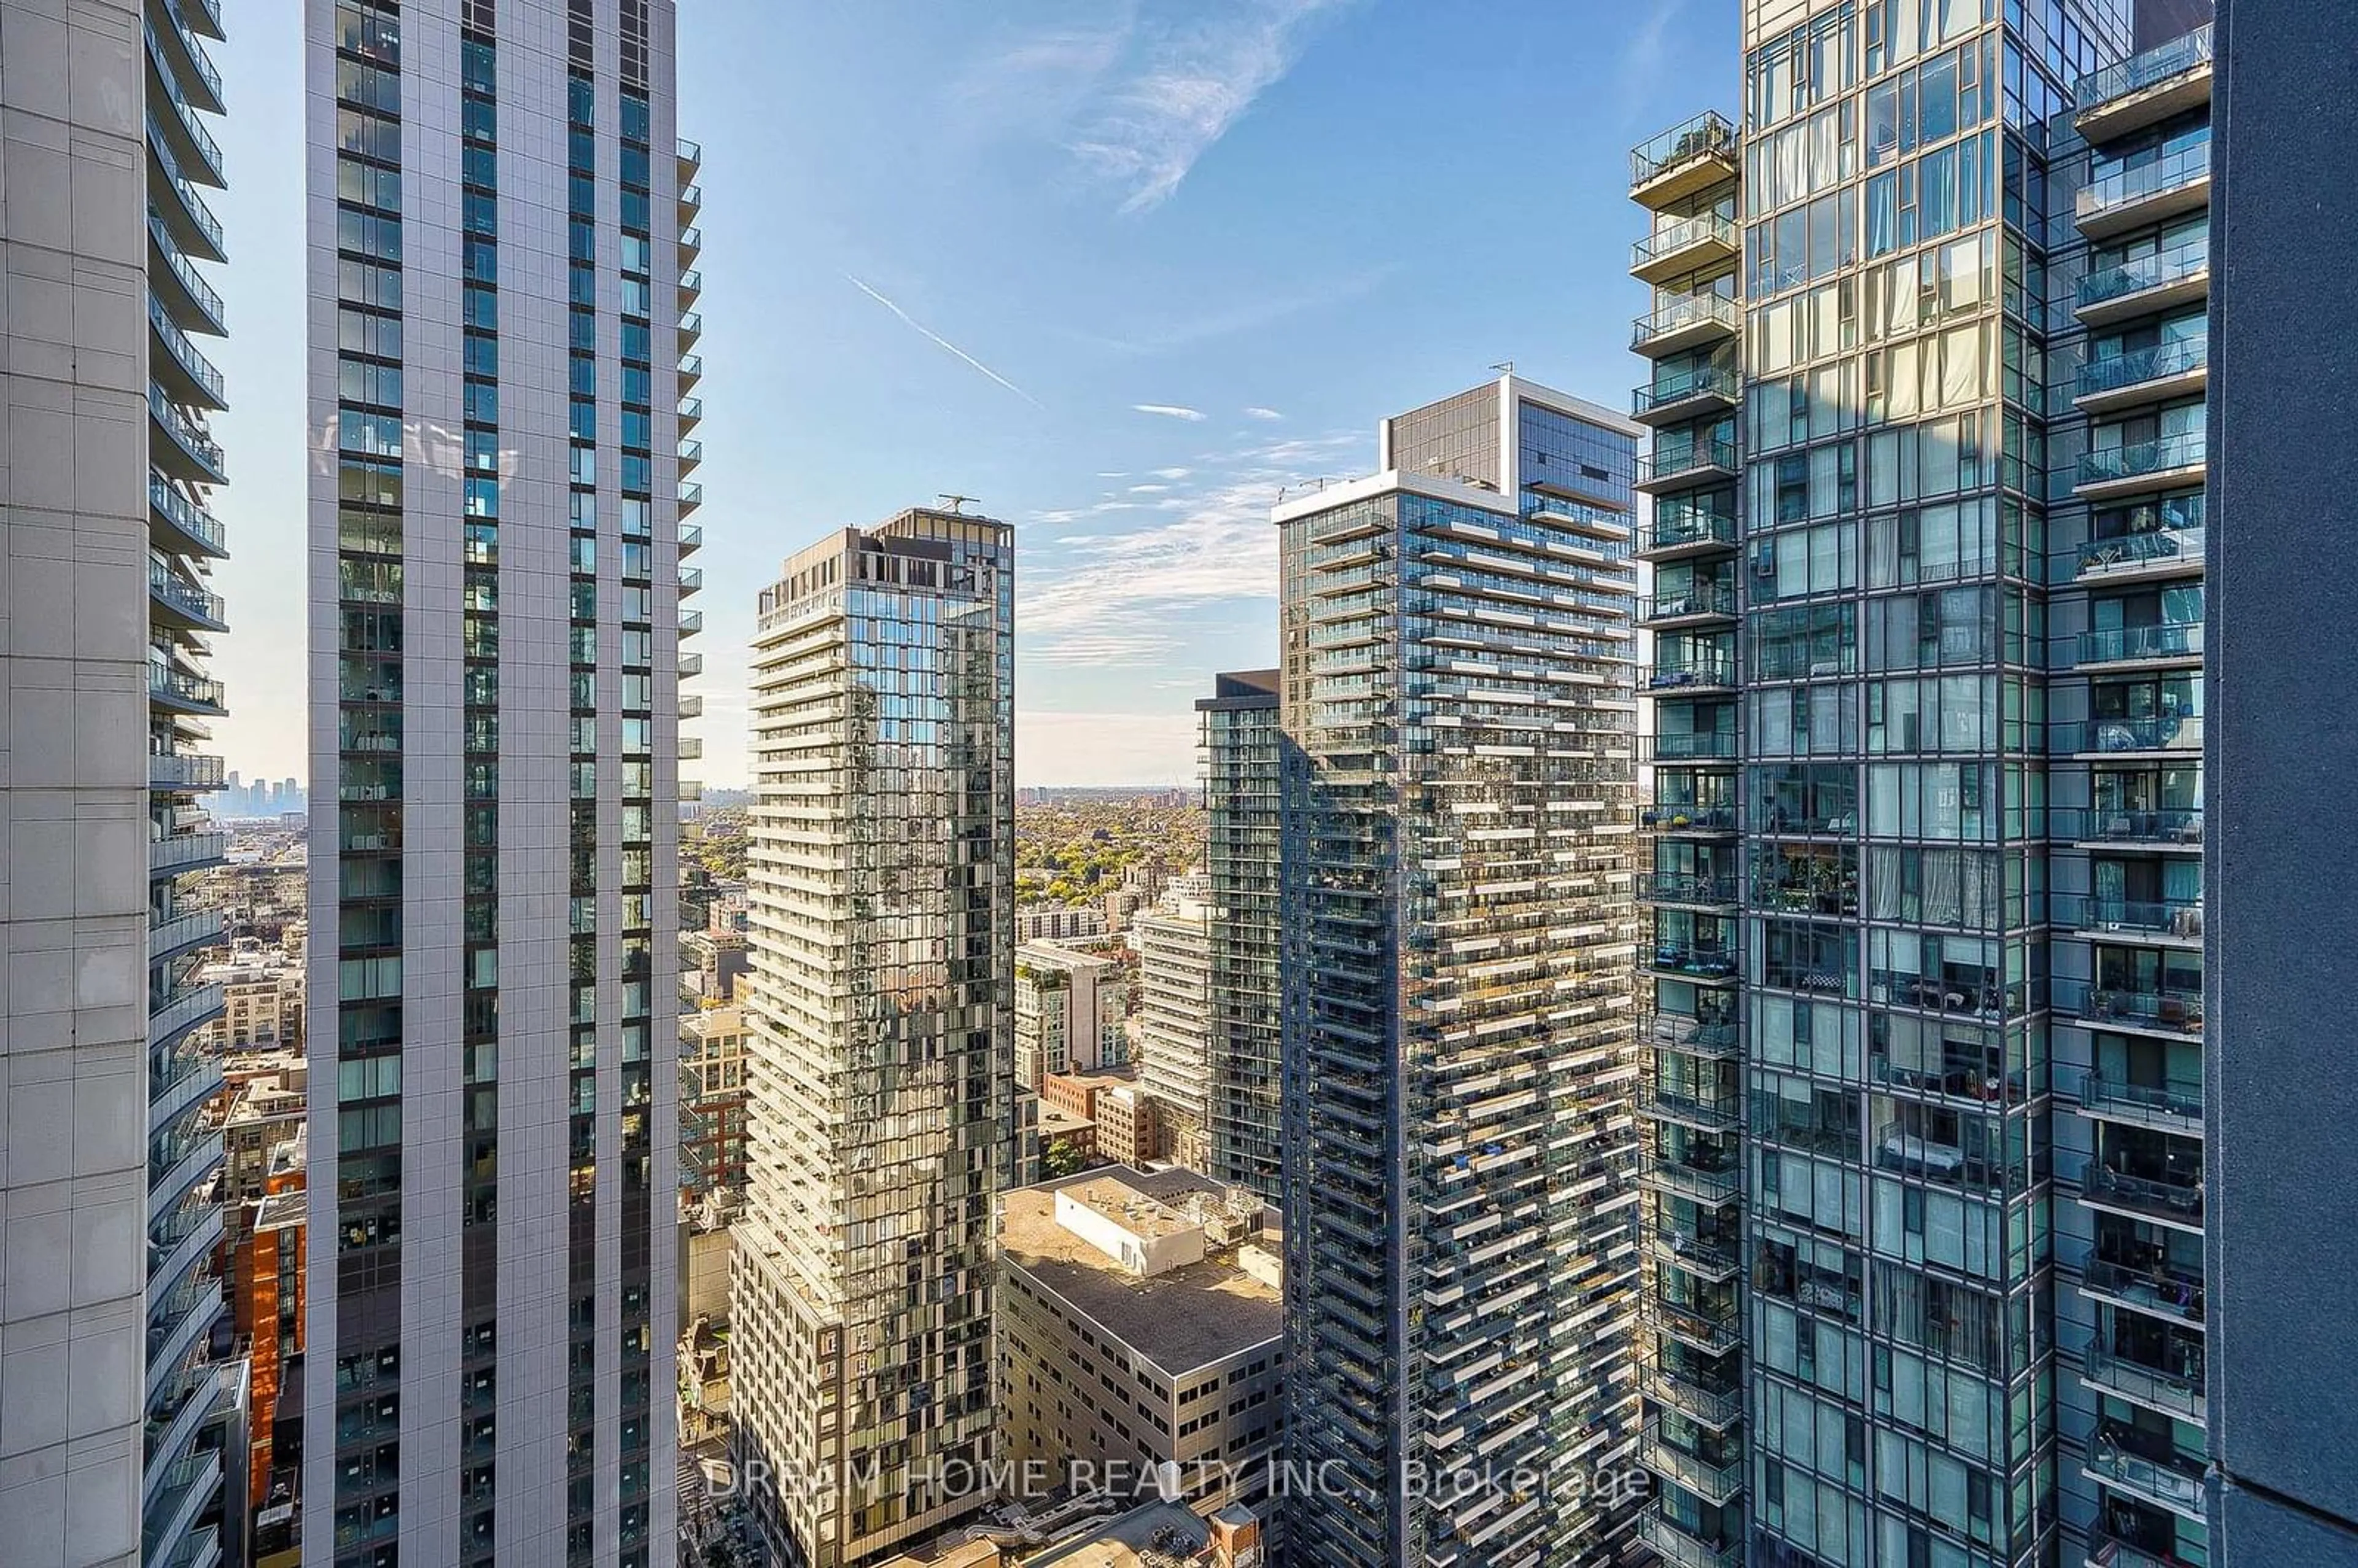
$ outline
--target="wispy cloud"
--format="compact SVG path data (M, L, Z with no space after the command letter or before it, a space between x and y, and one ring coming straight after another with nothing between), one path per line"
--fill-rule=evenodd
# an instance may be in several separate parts
M1633 118L1642 105L1660 101L1667 62L1669 32L1685 0L1654 0L1621 49L1616 77L1624 121Z
M1163 483L1134 484L1129 487L1130 492L1133 494L1161 494L1166 492L1170 487Z
M1202 411L1183 406L1142 403L1131 405L1134 411L1143 414L1173 418L1191 422L1202 422L1207 417Z
M885 308L904 323L934 343L996 384L1039 408L1044 406L1029 393L972 355L916 320L895 302L857 277L846 273L846 279L861 292Z
M1178 481L1187 479L1193 471L1189 469L1183 467L1166 467L1152 470L1156 478L1167 481Z
M1280 421L1285 416L1277 410L1266 406L1251 406L1241 410L1246 416L1261 421Z

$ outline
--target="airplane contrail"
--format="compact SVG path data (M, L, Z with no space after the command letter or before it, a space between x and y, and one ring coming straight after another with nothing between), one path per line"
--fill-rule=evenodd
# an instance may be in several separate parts
M846 278L863 293L882 306L909 326L993 382L1038 407L1045 408L1037 399L975 357L914 319L896 303L857 277L846 273Z

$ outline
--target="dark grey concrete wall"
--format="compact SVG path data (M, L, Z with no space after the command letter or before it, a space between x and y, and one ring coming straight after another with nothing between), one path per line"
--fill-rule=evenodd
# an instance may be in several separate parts
M2210 1429L2218 1470L2213 1515L2214 1568L2322 1568L2358 1563L2358 213L2348 106L2358 100L2358 6L2350 0L2221 0L2215 83L2207 771L2208 1189Z

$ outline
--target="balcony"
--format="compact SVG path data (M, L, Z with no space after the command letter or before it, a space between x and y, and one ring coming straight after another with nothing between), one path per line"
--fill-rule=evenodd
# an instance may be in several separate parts
M1639 737L1638 754L1640 762L1736 762L1738 754L1738 739L1733 731L1670 733Z
M151 461L160 459L176 471L174 476L189 482L222 485L227 482L222 449L202 427L175 406L157 385L151 384L147 392L151 418L168 438L161 448L150 442Z
M2090 1568L2198 1568L2197 1564L2171 1553L2151 1552L2121 1540L2099 1530L2091 1533L2091 1549L2085 1560Z
M2080 582L2110 582L2199 575L2205 570L2206 529L2199 525L2087 540L2078 547L2073 577Z
M2200 1271L2172 1268L2134 1269L2102 1260L2091 1260L2082 1274L2082 1293L2101 1301L2200 1327L2203 1321L2206 1306L2205 1281Z
M2144 666L2201 665L2204 642L2204 622L2197 621L2085 632L2079 637L2077 668L2102 665Z
M2202 992L2198 989L2136 989L2098 987L2085 980L2057 979L2054 983L2054 1011L2097 1029L2154 1034L2175 1038L2199 1038L2202 1030Z
M695 385L700 379L704 368L700 354L692 353L682 356L678 364L677 374L679 384L684 389Z
M1705 1060L1730 1060L1740 1054L1742 1047L1739 1028L1733 1019L1708 1019L1671 1013L1656 1013L1640 1017L1638 1044L1659 1050L1672 1050Z
M220 1013L224 1006L222 988L217 985L204 985L182 992L148 1015L148 1043L151 1050L162 1049L197 1025L202 1024Z
M700 185L691 182L679 186L677 193L677 205L682 223L690 223L701 208L702 197Z
M172 60L171 69L178 83L202 112L218 114L225 112L222 81L217 67L197 39L205 29L196 23L210 24L209 37L221 38L217 19L208 15L212 0L194 0L197 15L194 20L183 11L178 0L160 0L160 9L168 24L160 36Z
M166 621L200 630L219 632L226 630L223 602L220 596L194 584L161 562L150 558L148 579L151 603L167 612Z
M1736 127L1717 112L1706 112L1649 139L1631 150L1631 199L1656 211L1672 206L1736 177L1741 140Z
M703 405L700 397L682 397L677 406L679 427L684 436L698 427L703 416Z
M2140 316L2173 310L2207 298L2212 264L2207 234L2179 243L2152 254L2090 272L2082 279L2077 291L2076 316L2092 330Z
M1674 1409L1712 1431L1724 1432L1744 1415L1744 1396L1740 1384L1708 1381L1658 1358L1641 1370L1640 1386L1646 1396Z
M2166 1371L2122 1357L2091 1345L2084 1354L2081 1376L2089 1386L2143 1407L2198 1423L2206 1420L2207 1407L2201 1370Z
M149 472L150 530L151 544L169 554L198 554L218 558L226 557L225 529L207 510L190 500L160 473Z
M1658 375L1654 380L1632 390L1632 417L1640 424L1658 428L1694 419L1730 414L1741 398L1741 375L1731 366L1705 365L1696 368Z
M2152 810L2050 807L2049 838L2089 848L2134 847L2161 850L2201 851L2203 835L2203 813L2201 807Z
M2168 756L2201 755L2203 724L2201 715L2188 716L2101 719L2052 725L2050 731L2049 752L2050 756L2114 756L2151 754Z
M1639 625L1659 629L1735 621L1738 612L1736 589L1732 582L1699 581L1682 590L1641 597L1636 601L1636 620Z
M684 638L700 633L703 628L703 614L701 610L681 610L678 619L678 634Z
M184 1549L198 1519L214 1501L222 1488L222 1467L220 1453L209 1451L185 1456L172 1470L154 1501L145 1512L145 1519L157 1521L153 1528L143 1528L142 1563L165 1564Z
M152 1294L169 1292L182 1283L198 1262L210 1258L221 1241L224 1228L224 1209L207 1195L200 1194L193 1204L184 1204L178 1219L149 1244L146 1290Z
M1688 940L1665 940L1655 943L1643 966L1654 972L1672 978L1698 980L1707 983L1733 983L1738 973L1738 952L1733 946Z
M1660 225L1632 245L1629 272L1639 280L1650 286L1659 286L1682 275L1731 265L1740 254L1741 232L1732 221L1716 213L1704 213Z
M178 250L193 258L216 263L227 260L222 228L195 187L181 172L171 150L170 139L152 112L145 119L146 143L157 165L153 172L161 178L149 179L150 212L159 214Z
M212 1406L220 1389L221 1368L213 1364L199 1367L196 1376L145 1421L142 1444L146 1458L143 1503L150 1503L188 1450L196 1433L213 1413Z
M701 335L702 326L700 312L689 311L678 317L677 329L680 351L684 353L692 350Z
M693 737L680 737L676 742L676 755L679 760L686 761L701 759L701 739Z
M161 1132L197 1104L212 1097L224 1082L219 1059L200 1050L185 1039L187 1020L204 1021L222 1001L218 987L185 993L183 997L211 990L210 1008L201 1003L178 1014L183 1033L181 1044L163 1052L160 1065L151 1065L147 1128L151 1136ZM152 1036L155 1023L165 1010L150 1015ZM167 1007L177 1007L180 998Z
M2199 1522L2203 1519L2204 1483L2202 1465L2192 1460L2148 1457L2100 1435L2093 1438L2083 1467L2088 1476Z
M2050 919L2056 926L2115 939L2140 940L2200 947L2203 933L2202 905L2200 897L2159 900L2134 900L2091 894L2058 892L2050 895Z
M1638 825L1640 830L1678 837L1719 838L1735 836L1738 828L1736 808L1731 805L1714 805L1690 800L1656 802L1639 807Z
M179 61L170 59L153 24L143 27L146 56L151 70L146 102L150 107L156 103L157 88L172 111L160 118L160 126L176 165L206 185L220 189L226 184L221 147L200 121L198 108L183 87ZM211 110L220 112L219 79L216 73L209 83L200 73L192 79L196 86L211 92ZM184 38L178 52L185 58L191 49Z
M1742 1568L1743 1552L1742 1542L1706 1539L1691 1533L1665 1513L1660 1501L1650 1503L1639 1520L1637 1537L1667 1568Z
M2207 389L2208 343L2206 339L2194 337L2083 362L2077 378L2075 404L2080 412L2093 416L2110 414L2134 406L2200 395Z
M697 551L702 545L702 528L698 525L688 524L681 527L677 541L678 554L684 557Z
M680 306L684 311L700 297L703 287L703 280L699 269L690 268L683 272L678 284Z
M678 487L677 505L679 514L684 516L701 505L703 492L700 482L684 481Z
M1724 656L1641 666L1637 675L1639 694L1659 697L1725 693L1734 690L1736 676L1733 658Z
M684 475L699 466L703 459L703 447L699 439L683 439L678 443L677 457L679 472Z
M220 1167L223 1155L223 1136L219 1130L199 1135L178 1145L166 1166L154 1173L149 1191L149 1214L165 1212L189 1192L196 1183Z
M1661 1266L1675 1268L1710 1283L1726 1283L1741 1273L1741 1260L1735 1245L1679 1229L1669 1222L1658 1223L1650 1242L1649 1252ZM1740 1414L1740 1395L1736 1398Z
M1708 1099L1674 1092L1650 1082L1639 1086L1638 1105L1640 1113L1654 1120L1715 1132L1731 1130L1740 1123L1740 1110L1733 1095Z
M2198 211L2209 204L2211 190L2211 147L2205 142L2136 166L2123 168L2092 180L2078 192L2076 212L2079 229L2089 239L2099 239Z
M1632 351L1652 358L1662 358L1732 340L1741 331L1742 311L1735 300L1713 294L1673 297L1659 301L1653 312L1634 319L1631 341Z
M676 698L676 711L678 718L684 720L700 718L703 711L703 699L700 695L684 694Z
M224 781L224 767L221 757L194 753L156 754L149 755L149 786L152 791L199 793L219 788Z
M225 335L225 308L220 297L179 251L168 228L151 210L146 221L150 240L148 282L176 321L192 321L195 329L213 337Z
M2081 460L2074 493L2084 500L2096 501L2129 496L2143 492L2201 483L2204 479L2207 448L2205 433L2196 430L2154 440L2098 449L2085 454Z
M699 228L691 225L683 229L678 237L677 243L680 254L684 261L691 260L699 255L703 241Z
M2115 1171L2092 1162L2086 1168L2080 1199L2087 1206L2145 1219L2200 1234L2202 1225L2203 1196L2199 1171L2186 1173L2184 1179L2140 1176Z
M148 936L148 961L152 966L197 946L218 943L224 935L224 917L222 910L203 909L177 915L150 926Z
M1736 1202L1740 1194L1739 1177L1735 1168L1702 1168L1677 1162L1660 1156L1650 1156L1642 1162L1639 1173L1639 1184L1658 1193L1684 1199L1714 1209Z
M197 868L220 864L225 860L229 836L224 832L214 831L174 835L151 841L151 877L176 875Z
M1638 456L1634 489L1648 493L1733 482L1738 471L1739 460L1734 442L1725 440L1660 442L1652 452Z
M1642 1314L1647 1326L1659 1336L1666 1336L1705 1355L1720 1356L1742 1344L1742 1314L1732 1299L1723 1312L1704 1313L1654 1298L1647 1303Z
M1639 529L1633 552L1640 559L1660 561L1735 550L1738 542L1739 524L1732 511L1724 512L1689 503L1658 503L1652 523Z
M703 155L700 144L685 138L677 138L676 144L676 155L682 175L682 183L687 183L700 168Z
M220 682L153 664L149 667L149 694L151 702L182 712L214 717L225 715L223 690Z
M2081 79L2073 90L2075 128L2092 144L2099 144L2154 124L2210 101L2213 61L2213 27L2208 25Z
M1640 902L1651 904L1715 910L1733 910L1738 903L1736 881L1733 875L1705 875L1656 872L1639 875L1636 895Z
M700 675L703 669L703 659L700 653L683 652L676 656L676 673L681 679L692 678Z
M1672 1480L1713 1505L1723 1505L1734 1498L1740 1487L1743 1467L1740 1459L1719 1463L1673 1446L1663 1439L1659 1422L1648 1421L1642 1427L1639 1456L1639 1464Z
M2079 1099L2082 1113L2095 1119L2138 1126L2185 1136L2201 1137L2203 1130L2203 1100L2201 1083L2152 1086L2133 1084L2095 1071L2083 1078Z

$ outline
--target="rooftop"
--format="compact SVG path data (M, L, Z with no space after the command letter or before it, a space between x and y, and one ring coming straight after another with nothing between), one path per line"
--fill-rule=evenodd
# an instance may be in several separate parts
M1145 1564L1191 1557L1203 1550L1208 1539L1205 1522L1184 1506L1169 1502L1153 1502L1118 1516L1073 1541L1030 1558L1025 1568L1140 1568ZM1158 1554L1150 1560L1148 1551Z
M1175 1168L1149 1173L1127 1166L1100 1169L1015 1190L1004 1199L1002 1257L1166 1373L1174 1377L1280 1336L1282 1321L1281 1292L1244 1271L1228 1251L1146 1278L1134 1277L1089 1241L1061 1225L1055 1217L1055 1195L1060 1188L1077 1188L1073 1196L1098 1207L1093 1188L1118 1203L1125 1193L1185 1226L1196 1223L1179 1211L1178 1203L1224 1195L1226 1189L1195 1173Z

